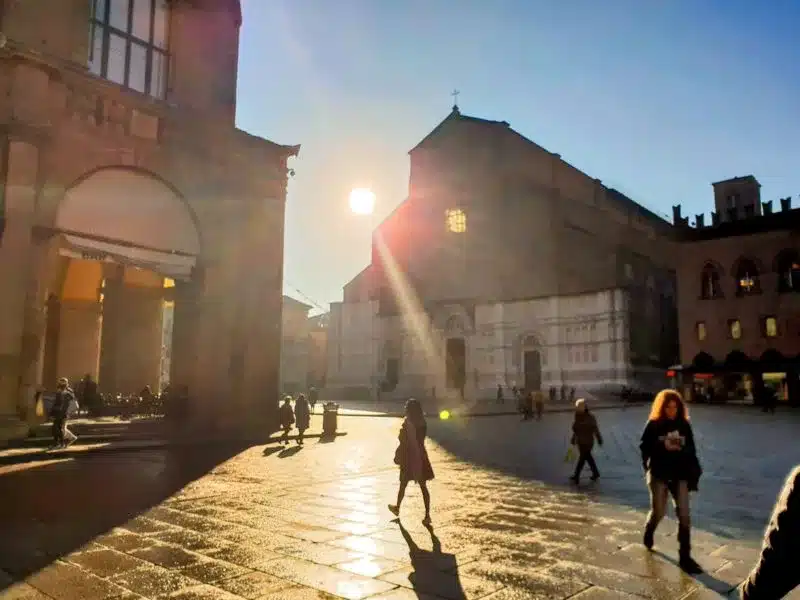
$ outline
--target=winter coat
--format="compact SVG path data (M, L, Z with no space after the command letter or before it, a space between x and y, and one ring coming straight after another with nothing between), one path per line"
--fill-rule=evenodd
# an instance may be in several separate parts
M295 404L295 412L296 426L298 430L303 430L308 429L310 422L310 407L308 401L304 398L298 398Z
M575 414L575 419L572 426L573 435L571 443L578 446L582 450L589 450L593 449L595 438L601 446L603 441L595 416L588 411Z
M282 403L279 409L279 416L280 424L282 428L291 428L295 421L294 413L290 404Z
M654 421L648 421L641 438L640 448L643 466L653 477L664 482L687 481L691 490L696 490L702 472L697 455L692 428L688 421L681 419L661 419Z
M425 422L415 424L405 418L398 437L399 444L395 454L395 461L400 467L400 480L421 482L428 481L435 477L425 445L427 426Z
M741 586L741 600L770 600L784 597L800 584L800 571L797 567L797 560L800 555L800 467L796 467L787 479L774 508L765 536L759 561L749 576Z

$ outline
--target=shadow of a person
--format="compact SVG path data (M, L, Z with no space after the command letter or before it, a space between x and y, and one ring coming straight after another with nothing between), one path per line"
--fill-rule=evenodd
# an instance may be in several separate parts
M738 584L731 584L715 577L711 574L704 571L696 575L690 575L683 573L682 577L686 579L692 579L699 583L706 588L717 593L722 597L727 597L731 594ZM647 555L654 558L656 557L679 568L679 564L676 559L658 550L655 550ZM655 564L655 560L651 560L648 564L649 573L656 581L659 577Z
M431 537L432 550L428 551L419 547L398 518L397 523L405 541L408 545L413 571L409 576L409 580L413 587L414 592L420 597L428 594L452 600L466 600L467 597L462 587L458 572L458 565L455 555L443 553L440 540L435 534L433 527L429 523L425 525Z
M293 456L302 450L302 446L298 445L296 446L289 447L282 450L277 454L278 458L287 458Z

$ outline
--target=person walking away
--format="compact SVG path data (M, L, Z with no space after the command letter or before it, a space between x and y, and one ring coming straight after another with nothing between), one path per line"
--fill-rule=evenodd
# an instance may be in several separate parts
M647 549L653 549L656 528L665 515L668 495L673 498L679 523L678 535L680 567L689 574L699 574L703 570L691 557L690 491L696 491L702 471L697 455L692 428L689 419L688 410L679 392L667 388L656 395L640 443L641 456L649 490L651 507L646 523L643 542Z
M310 406L311 411L313 412L318 401L319 397L319 393L316 387L312 386L309 392L309 398L308 398Z
M601 447L603 440L595 417L589 410L583 398L575 401L575 415L572 427L573 433L571 443L578 448L579 456L574 473L570 479L577 484L584 466L587 462L592 472L591 480L596 481L600 476L596 463L592 455L595 438Z
M748 577L739 588L741 600L763 600L783 598L800 584L800 571L796 567L797 558L800 554L800 466L797 466L789 475L778 497L766 531L760 556L758 562Z
M69 381L65 378L59 378L57 385L57 389L51 411L52 425L52 432L54 447L66 447L72 444L77 440L77 436L70 431L67 426L67 422L69 417L77 413L78 409L78 404L73 391L69 386Z
M498 404L503 404L504 402L504 395L503 388L501 384L498 384L497 389L496 395L496 399Z
M541 421L543 413L544 405L544 393L540 390L535 391L535 403L536 417L537 421Z
M279 415L280 425L283 431L280 441L281 444L288 444L289 440L289 433L295 421L295 416L291 404L291 396L288 395L284 397L284 401L279 410Z
M305 431L310 427L310 406L304 394L300 394L295 403L294 413L296 422L296 426L298 430L298 445L303 445L304 441L303 440Z
M400 467L400 478L396 504L388 506L389 511L398 517L407 486L410 481L416 482L420 487L424 503L425 513L423 524L430 524L430 494L426 483L435 477L425 445L425 440L427 433L427 425L421 405L418 401L412 398L406 403L404 420L398 438L399 444L395 452L394 462Z

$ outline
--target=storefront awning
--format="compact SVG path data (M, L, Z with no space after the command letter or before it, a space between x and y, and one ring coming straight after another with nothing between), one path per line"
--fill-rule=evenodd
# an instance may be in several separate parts
M110 242L95 240L65 233L62 237L63 242L60 246L60 254L65 257L128 265L150 270L173 279L187 279L191 277L192 271L196 263L196 257L189 255L123 245Z

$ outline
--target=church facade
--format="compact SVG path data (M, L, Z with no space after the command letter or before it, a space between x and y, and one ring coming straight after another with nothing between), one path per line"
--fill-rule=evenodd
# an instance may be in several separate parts
M390 397L458 395L471 400L494 396L498 386L534 389L573 387L581 393L617 390L624 386L652 389L664 383L664 369L678 358L678 342L672 224L615 190L607 187L513 130L508 123L465 116L455 106L450 115L410 152L409 197L375 230L371 265L345 287L344 302L332 305L328 385L330 392L363 385ZM346 320L360 323L358 335L348 331Z

